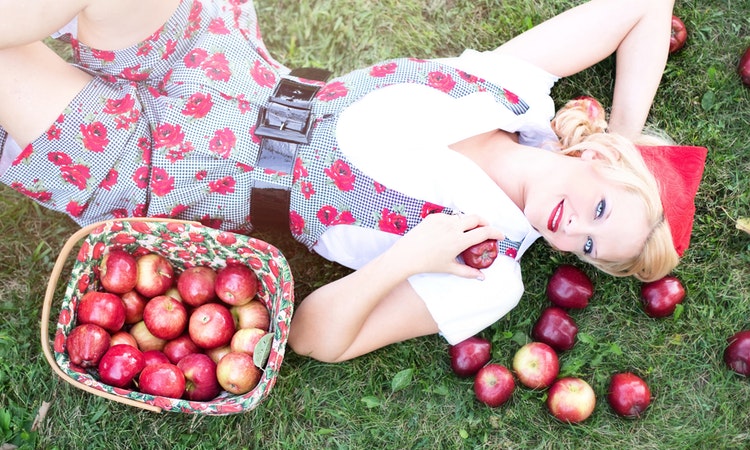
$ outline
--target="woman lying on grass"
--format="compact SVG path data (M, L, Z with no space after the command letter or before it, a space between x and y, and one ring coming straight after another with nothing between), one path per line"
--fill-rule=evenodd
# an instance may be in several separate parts
M271 57L263 44L252 2L229 0L112 0L108 2L39 0L30 3L0 2L4 25L0 30L0 180L46 207L64 212L81 224L127 216L177 217L247 234L259 226L288 227L296 239L321 256L357 270L313 292L297 307L288 342L296 352L325 361L343 361L405 339L438 333L454 344L492 324L516 306L523 292L520 257L539 236L560 251L571 252L610 274L653 281L673 271L690 238L694 196L703 166L705 149L635 146L647 142L641 134L667 59L672 0L592 0L557 16L490 51L468 50L458 57L435 60L394 59L329 80L322 71L291 71ZM555 116L550 91L558 79L578 72L617 52L616 84L608 123L598 103L589 99L572 101ZM499 239L502 255L487 269L473 269L456 258L465 248L488 239ZM49 34L72 43L76 64L67 64L40 41Z

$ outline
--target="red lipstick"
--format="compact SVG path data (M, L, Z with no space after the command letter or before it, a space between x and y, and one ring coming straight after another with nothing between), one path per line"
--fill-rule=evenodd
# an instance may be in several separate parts
M556 232L558 228L562 218L563 211L563 207L564 199L553 209L549 217L548 222L548 229L553 232Z

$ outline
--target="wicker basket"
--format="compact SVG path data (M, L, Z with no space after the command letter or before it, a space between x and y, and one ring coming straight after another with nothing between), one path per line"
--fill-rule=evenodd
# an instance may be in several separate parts
M45 295L41 325L41 339L44 355L55 372L67 382L78 388L102 397L155 412L167 411L211 415L227 415L251 410L267 397L275 383L284 355L294 303L292 274L287 262L278 249L263 241L247 236L216 230L197 223L163 219L124 219L97 223L81 229L66 242L54 266ZM178 272L191 266L202 265L218 268L229 262L239 262L247 265L255 271L260 281L258 297L268 307L271 317L272 344L260 383L245 395L234 395L224 392L211 401L199 402L149 395L133 390L117 388L101 383L90 373L70 364L65 348L66 338L76 323L76 304L85 292L99 289L96 273L104 249L110 246L118 246L132 252L156 252L168 258ZM80 245L62 302L53 340L50 334L50 313L61 273L72 250Z

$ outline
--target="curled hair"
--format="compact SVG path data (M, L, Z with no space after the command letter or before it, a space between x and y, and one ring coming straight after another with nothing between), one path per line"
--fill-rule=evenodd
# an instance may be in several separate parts
M634 258L624 261L605 261L591 258L583 254L578 254L579 258L614 276L633 276L642 281L652 281L666 276L675 268L679 261L679 257L674 247L670 228L665 217L657 183L633 142L619 135L607 132L606 114L600 103L593 98L587 97L570 101L559 110L552 122L552 127L560 141L560 152L572 156L579 156L583 150L594 150L601 156L597 169L605 177L644 201L650 231L643 246ZM637 142L653 145L657 142L663 145L666 141L656 136L644 136Z

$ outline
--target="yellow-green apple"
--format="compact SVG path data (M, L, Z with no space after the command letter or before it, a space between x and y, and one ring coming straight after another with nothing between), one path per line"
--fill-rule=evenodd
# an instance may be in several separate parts
M558 380L550 387L546 403L549 410L554 417L561 421L571 423L578 423L588 418L594 410L596 402L596 397L594 392L590 385L584 380L576 377L566 377Z
M549 387L559 373L559 362L558 357L554 349L545 343L535 341L526 344L517 350L512 361L512 366L515 373L521 383L525 386L532 389L543 389Z
M144 352L150 350L157 350L162 351L167 341L153 335L148 329L144 321L141 321L134 324L129 331L137 341L139 349Z

